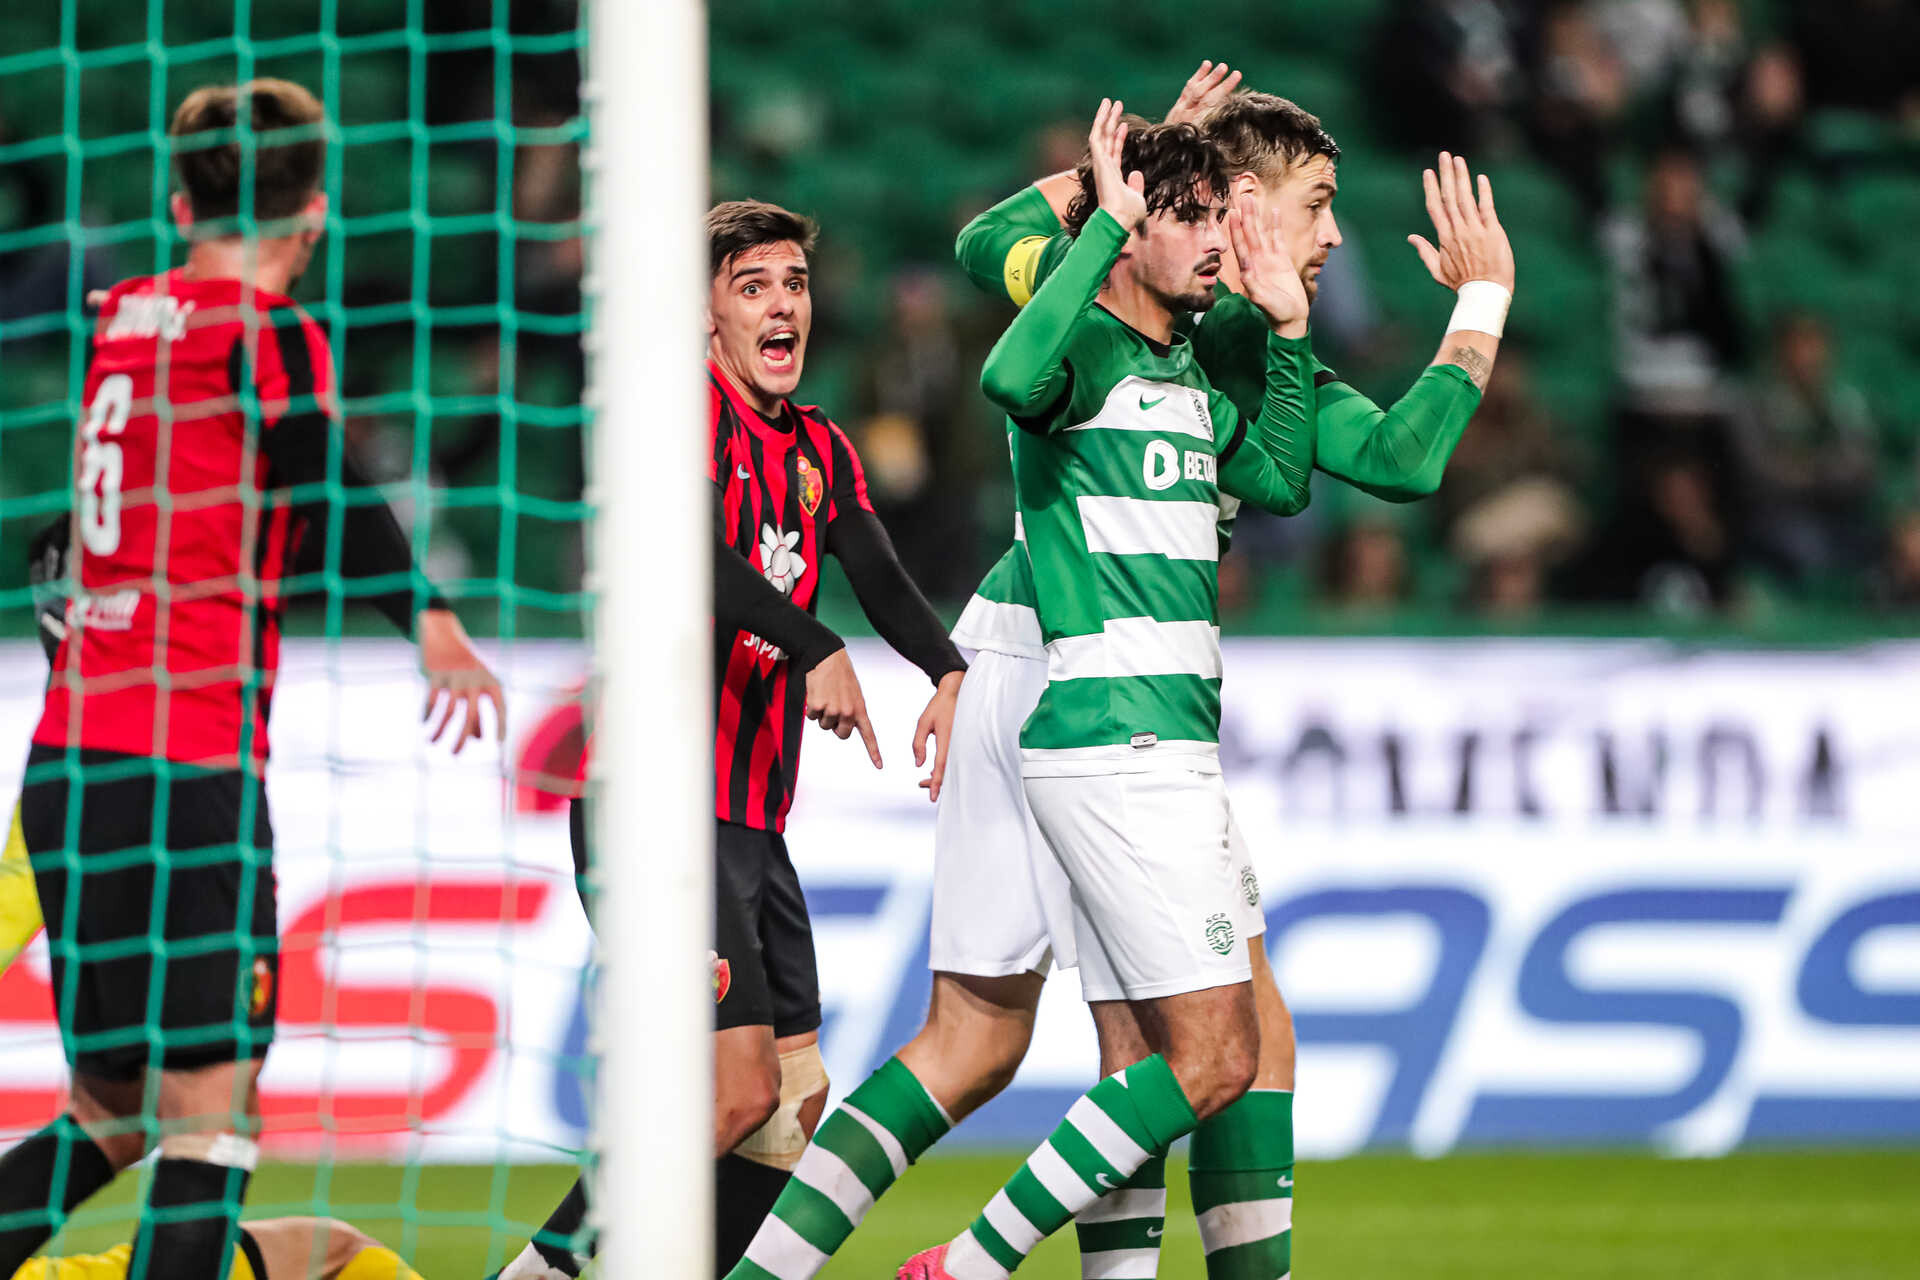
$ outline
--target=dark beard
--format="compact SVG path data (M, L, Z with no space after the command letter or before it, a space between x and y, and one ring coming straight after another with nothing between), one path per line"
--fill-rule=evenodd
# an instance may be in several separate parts
M1212 288L1209 288L1169 295L1164 299L1164 303L1170 311L1177 315L1183 312L1204 312L1212 307L1216 299Z

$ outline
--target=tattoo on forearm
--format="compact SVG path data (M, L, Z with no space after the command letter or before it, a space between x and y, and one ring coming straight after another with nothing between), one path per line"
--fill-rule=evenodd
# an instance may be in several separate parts
M1484 391L1488 381L1493 363L1491 359L1474 348L1466 346L1456 346L1448 353L1445 363L1452 363L1462 368L1477 387Z

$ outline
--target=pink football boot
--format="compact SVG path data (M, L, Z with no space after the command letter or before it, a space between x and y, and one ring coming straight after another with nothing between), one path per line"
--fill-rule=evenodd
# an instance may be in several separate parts
M913 1256L898 1269L897 1280L953 1280L944 1265L948 1244L944 1243L935 1247L927 1249Z

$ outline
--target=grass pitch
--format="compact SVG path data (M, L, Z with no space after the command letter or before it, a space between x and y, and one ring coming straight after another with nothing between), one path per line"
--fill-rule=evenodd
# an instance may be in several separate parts
M1706 1162L1621 1155L1471 1155L1426 1162L1394 1155L1301 1165L1296 1216L1295 1272L1306 1280L1563 1280L1673 1277L1677 1280L1877 1280L1920 1276L1920 1151L1748 1153ZM254 1178L249 1216L322 1212L349 1219L405 1253L428 1280L478 1280L512 1254L571 1182L572 1167L427 1167L271 1165ZM907 1255L960 1229L1016 1166L1017 1154L935 1156L908 1173L825 1272L822 1280L887 1280ZM138 1178L130 1174L83 1212L69 1228L59 1251L93 1250L128 1237ZM1201 1280L1204 1269L1181 1165L1169 1169L1169 1216L1160 1275L1171 1280ZM1044 1244L1019 1275L1037 1280L1075 1280L1079 1273L1071 1230Z

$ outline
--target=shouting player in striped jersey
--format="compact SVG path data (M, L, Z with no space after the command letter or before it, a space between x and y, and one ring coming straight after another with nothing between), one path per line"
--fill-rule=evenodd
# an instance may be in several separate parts
M862 465L846 435L819 409L790 401L802 374L812 317L808 256L817 233L811 221L772 204L749 200L723 203L710 210L709 387L710 479L716 488L715 611L716 968L715 1115L717 1275L734 1266L787 1181L824 1109L828 1083L817 1045L821 1013L811 929L802 892L782 835L797 781L802 731L808 717L845 739L858 732L876 769L883 762L844 642L816 618L824 555L836 556L879 635L935 682L935 692L914 730L915 763L924 763L927 738L934 739L929 785L937 799L965 664L938 616L901 566L868 497ZM536 1238L501 1274L500 1280L578 1275L582 1263L570 1245L585 1217L584 1187L577 1183Z
M988 574L953 633L971 658L937 827L931 964L936 971L928 1018L921 1032L848 1097L910 1159L1006 1086L1026 1053L1045 968L1075 964L1067 880L1034 826L1021 785L1018 733L1045 685L1046 666L1024 549L1017 543ZM1291 1269L1293 1027L1266 960L1257 878L1239 828L1229 821L1240 876L1262 1040L1254 1089L1196 1132L1189 1174L1212 1280L1276 1280ZM1499 316L1455 314L1434 364L1385 410L1315 361L1316 468L1387 501L1406 502L1431 494L1477 403L1497 347ZM1340 239L1331 211L1338 149L1313 116L1272 94L1233 94L1241 75L1205 62L1188 82L1167 119L1200 121L1225 151L1235 189L1278 213L1310 298L1321 265ZM863 1160L865 1139L833 1114L796 1172L796 1184L750 1254L783 1280L809 1280L898 1174L888 1163ZM1024 304L1072 242L1058 227L1078 183L1071 172L1048 177L972 221L956 245L961 264L983 289ZM1085 1276L1137 1280L1155 1275L1165 1200L1163 1170L1150 1161L1121 1194L1105 1198L1077 1219ZM1512 288L1512 255L1491 205L1452 208L1449 156L1426 187L1438 246L1414 237L1436 279L1453 290L1476 278ZM1262 391L1265 325L1255 309L1223 285L1192 335L1197 361L1245 414L1256 412ZM1104 1070L1111 1072L1143 1053L1124 1006L1092 993ZM844 1154L861 1170L860 1195L808 1198L799 1184L836 1188ZM1221 550L1231 533L1234 503L1222 506ZM980 884L996 885L991 911L981 909Z
M289 565L303 538L327 537L329 577L379 578L368 598L419 644L434 703L447 699L435 739L463 712L455 749L482 733L480 701L502 708L502 694L452 613L417 572L395 519L340 450L329 347L318 326L285 295L310 258L324 219L322 105L297 84L265 80L193 92L175 114L176 221L192 242L184 268L117 284L101 306L77 439L73 594L28 764L21 823L49 933L58 1018L73 1076L68 1110L0 1158L0 1274L10 1274L56 1231L71 1211L157 1143L160 1150L129 1259L132 1276L224 1277L256 1152L257 1075L273 1034L278 969L272 843L263 778ZM250 163L235 132L242 120L257 139Z

